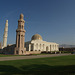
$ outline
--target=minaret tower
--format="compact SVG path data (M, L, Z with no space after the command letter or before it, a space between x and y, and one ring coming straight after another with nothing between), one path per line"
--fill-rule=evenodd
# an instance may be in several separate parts
M25 22L23 18L24 18L24 15L22 14L21 13L20 18L18 21L18 27L16 31L16 44L15 53L13 54L24 55L25 54L25 50L24 46L25 40L24 42L25 38L25 34L24 25Z
M8 20L6 20L5 29L4 30L3 41L3 47L2 48L6 47L7 46L7 42L8 30Z

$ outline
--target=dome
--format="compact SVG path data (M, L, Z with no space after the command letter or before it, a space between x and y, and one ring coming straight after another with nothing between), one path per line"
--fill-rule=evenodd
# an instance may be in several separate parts
M31 40L42 40L42 39L41 35L37 34L36 34L32 36Z

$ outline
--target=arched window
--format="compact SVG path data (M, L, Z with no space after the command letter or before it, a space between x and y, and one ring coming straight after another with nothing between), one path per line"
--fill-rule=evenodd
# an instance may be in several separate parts
M22 28L23 30L23 25Z
M54 46L53 44L53 48L54 50Z
M36 49L38 49L38 44L36 44Z
M55 51L56 49L56 44L55 46Z
M18 37L18 47L20 47L20 34Z
M44 48L44 43L43 45L43 50Z
M23 47L23 35L21 35L21 47Z
M33 49L34 45L32 43L31 45L31 51L33 51Z
M50 52L51 50L51 44L50 46Z
M41 43L40 45L40 50L41 48Z
M49 49L47 45L46 50L46 52L48 52L48 48Z

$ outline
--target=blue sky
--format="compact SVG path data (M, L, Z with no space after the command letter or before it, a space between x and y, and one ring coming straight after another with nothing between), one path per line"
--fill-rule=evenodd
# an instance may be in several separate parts
M25 23L25 28L26 32L25 37L25 41L27 41L31 40L32 35L37 34L37 33L41 35L43 38L43 40L51 42L55 42L59 44L66 44L75 45L75 0L0 0L0 41L3 42L3 36L5 24L5 23L7 19L9 23L8 38L8 44L12 44L15 43L16 39L16 31L18 24L18 20L21 13L25 14L24 15L24 18L26 22Z

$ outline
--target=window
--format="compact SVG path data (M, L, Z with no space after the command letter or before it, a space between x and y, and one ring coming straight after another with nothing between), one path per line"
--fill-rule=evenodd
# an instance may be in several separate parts
M41 48L41 43L40 45L40 50Z

